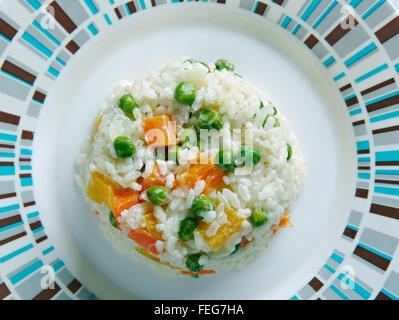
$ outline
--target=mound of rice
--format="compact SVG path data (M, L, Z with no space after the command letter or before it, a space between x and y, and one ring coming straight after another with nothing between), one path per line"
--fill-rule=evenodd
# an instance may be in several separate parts
M302 188L304 177L304 164L294 136L290 131L287 123L267 97L244 78L226 69L216 70L215 64L205 65L188 58L179 58L150 73L144 80L118 82L95 122L92 135L85 142L77 159L80 169L77 179L94 212L99 215L102 228L117 250L134 256L173 273L194 275L212 273L246 263L258 252L265 248L269 238L280 228L288 225L290 210ZM157 118L166 115L173 122L179 148L178 161L160 157L158 151L147 139L143 120ZM208 131L208 138L217 143L205 143L201 137L201 144L182 144L180 136L184 129L196 125L199 112L205 109L211 109L220 113L223 125L220 130ZM219 138L235 154L239 154L241 146L252 146L258 150L261 156L259 163L253 166L242 165L229 172L223 172L214 162L221 147ZM215 210L206 211L189 241L179 237L180 222L193 214L191 209L194 199L205 192L215 201ZM209 176L198 177L186 185L178 182L179 174L190 170L198 158L203 156L211 161L204 164L220 175L222 182L205 190ZM160 206L155 205L148 199L147 192L149 185L142 181L149 181L156 169L161 182L168 192L167 202ZM195 101L189 106L177 102L174 95L176 87L183 81L193 84L196 90ZM120 158L115 151L114 140L119 136L129 137L135 144L135 153L132 157ZM129 199L132 206L124 207L117 215L115 208L115 190L138 196L135 202ZM129 93L138 105L128 117L118 105L120 98ZM255 209L261 209L267 216L267 222L260 226L255 226L250 218ZM87 190L93 186L94 172L104 185L93 188L102 194L98 196L89 195ZM193 270L187 263L187 258L197 254L199 268ZM143 231L148 237L141 238L132 236L137 229ZM117 227L112 225L112 217L116 219ZM292 157L288 153L288 144L292 149ZM147 225L149 215L152 222L151 226Z

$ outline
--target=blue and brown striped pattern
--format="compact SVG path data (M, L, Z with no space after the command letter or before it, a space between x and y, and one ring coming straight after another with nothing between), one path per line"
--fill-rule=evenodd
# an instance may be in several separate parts
M311 51L336 84L351 120L356 143L358 176L354 200L355 205L342 226L342 241L319 271L292 299L348 299L395 299L399 296L397 271L390 270L399 239L368 226L367 214L382 219L383 223L395 223L399 218L398 178L399 174L398 120L399 116L399 90L397 85L399 69L399 17L387 0L240 0L237 9L249 11L254 18L268 20L276 24ZM68 270L47 237L33 193L33 181L31 159L33 155L32 143L36 126L26 124L35 122L45 104L47 95L51 90L51 84L55 82L69 62L85 44L104 30L121 20L134 17L141 11L162 5L179 5L180 0L135 0L131 1L67 0L17 0L21 10L32 16L31 21L21 21L17 15L0 12L0 94L18 101L20 108L0 104L0 246L8 253L0 258L10 265L15 257L31 257L6 274L0 272L0 298L50 299L95 298ZM347 276L340 268L351 259L368 266L370 270L384 276L384 284L377 290L368 285L364 278ZM55 290L42 290L38 284L41 266L51 264L56 272ZM12 55L9 50L15 42L42 65L27 66L21 59ZM47 20L42 9L55 13L53 29L43 28L42 22ZM211 0L211 4L237 7L234 2L226 0ZM355 23L354 29L343 29L341 22L352 18ZM354 17L342 13L345 5L351 6L355 11ZM348 290L341 289L343 284L349 286ZM28 122L22 121L25 117L30 117ZM32 252L39 252L35 259ZM208 5L208 1L198 1Z
M377 300L399 300L399 273L392 271L383 286L383 287L375 298Z
M24 237L27 235L23 221L20 212L20 207L17 203L4 206L0 207L0 246L6 245L16 240Z
M390 236L385 234L378 231L373 230L369 228L364 228L356 247L355 248L353 254L355 258L361 259L367 263L370 267L380 272L387 270L391 261L398 244L399 239Z
M357 235L359 230L360 225L363 215L363 213L358 211L352 210L350 213L347 224L343 232L343 237L349 241L353 241Z
M0 300L3 300L11 294L11 293L7 286L3 281L1 277L0 278Z

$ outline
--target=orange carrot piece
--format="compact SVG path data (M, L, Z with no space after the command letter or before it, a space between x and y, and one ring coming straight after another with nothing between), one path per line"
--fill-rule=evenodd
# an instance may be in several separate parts
M276 234L278 230L284 228L293 227L293 226L290 221L291 216L290 216L287 214L285 212L280 220L279 225L272 225L273 234Z
M198 275L211 274L215 274L216 272L217 271L211 270L204 270L197 272L188 271L184 270L181 270L181 274L188 275Z
M243 248L251 242L252 241L250 241L244 236L242 239L241 243L240 244L240 248Z
M140 229L131 230L128 235L128 237L134 241L142 247L151 253L156 255L160 254L156 248L156 243L157 239L151 236L149 232L144 228L138 228Z
M118 219L121 215L122 211L126 210L139 203L143 201L139 198L140 193L138 191L127 189L124 190L119 190L114 193L112 209L115 217L118 228L120 228L119 222Z
M293 226L290 221L290 217L291 218L288 214L284 213L280 221L279 226L280 230L282 228L293 227Z
M188 188L193 189L199 180L204 180L206 184L202 194L208 194L215 190L223 184L223 179L224 173L217 165L213 164L193 164L189 168L185 168L179 171L176 176L175 187Z
M154 185L165 186L166 182L166 176L161 175L159 168L157 164L155 164L153 170L150 175L146 178L139 181L143 188L143 190L147 189Z
M149 146L154 147L171 146L176 145L176 131L172 122L169 115L163 115L155 117L146 119L143 120L143 128L145 132L145 140Z

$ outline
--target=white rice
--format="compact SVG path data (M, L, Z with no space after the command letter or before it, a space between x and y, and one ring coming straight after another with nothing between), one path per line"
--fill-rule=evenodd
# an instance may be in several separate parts
M93 210L100 214L103 230L119 251L139 256L136 251L137 244L126 236L130 229L145 227L143 216L148 212L153 212L158 221L156 228L163 233L162 240L157 240L158 259L176 268L186 269L185 260L188 254L202 252L200 262L205 265L204 269L222 270L246 262L265 247L274 230L272 226L278 225L284 213L288 214L302 187L304 178L304 164L294 136L291 132L285 119L279 113L276 117L281 125L274 128L275 118L271 116L262 128L266 115L273 115L273 105L267 97L246 80L226 70L211 72L200 63L185 62L187 58L177 58L147 76L144 80L132 81L122 81L116 85L110 97L100 111L102 117L97 132L85 142L77 159L80 169L77 179L83 190L87 189L93 171L97 171L122 187L140 191L143 202L123 212L119 220L122 232L112 227L108 221L109 208L105 204L100 205L90 200ZM179 166L170 161L156 160L154 153L146 143L141 120L168 113L177 124L177 133L190 124L190 110L174 100L175 87L182 81L190 81L198 90L192 110L211 108L222 113L224 124L219 133L223 133L223 142L236 154L243 144L239 130L248 130L245 145L252 145L261 152L261 162L254 167L240 167L222 177L226 186L210 194L218 203L215 211L208 212L203 220L211 226L206 232L207 237L215 235L222 226L228 223L226 209L231 208L244 219L240 230L231 236L217 251L213 251L200 232L195 231L194 240L184 241L178 235L180 221L189 215L193 199L204 191L205 181L197 181L194 189L173 189L177 172L183 167L189 167L189 162L198 156L198 146L179 151ZM166 188L170 190L168 206L154 208L137 179L149 177L153 169L157 163L161 175L166 177ZM136 152L133 158L118 159L112 143L117 136L130 136L136 145ZM135 121L128 118L118 106L119 97L128 93L132 95L140 107L134 110ZM268 224L255 229L248 220L252 208L263 208L268 214ZM251 242L235 254L231 254L244 235ZM287 142L292 146L293 154L291 160L287 161ZM210 153L214 156L219 148L211 148ZM259 109L261 100L265 108ZM161 269L169 268L158 264ZM215 65L210 65L212 71Z

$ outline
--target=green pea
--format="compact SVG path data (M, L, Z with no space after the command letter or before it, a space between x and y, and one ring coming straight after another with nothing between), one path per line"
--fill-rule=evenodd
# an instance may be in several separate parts
M217 155L217 164L220 169L225 172L231 172L235 170L234 158L233 154L231 150L220 150Z
M186 217L186 218L180 221L178 234L181 239L186 240L190 240L194 239L194 231L198 225L198 220L194 218L190 217Z
M127 95L123 95L119 100L118 107L123 110L126 116L133 116L133 111L134 109L139 107L134 98L129 94L125 94Z
M191 274L190 277L197 279L199 278L199 275L197 274Z
M194 199L192 203L191 209L194 216L202 219L204 214L209 211L214 211L216 208L215 201L210 197L206 195L201 195L194 198Z
M127 158L133 156L136 150L135 146L132 141L131 138L124 136L118 136L114 141L114 146L117 156L121 158Z
M260 227L264 225L268 222L268 218L264 210L262 209L253 209L251 214L250 219L251 222L254 227Z
M209 130L214 129L219 130L221 129L223 125L223 121L222 117L220 113L212 109L205 109L200 112L197 122L198 127L201 129L207 129Z
M209 66L205 63L204 62L193 59L189 59L184 62L188 62L192 64L195 63L199 63L206 67L208 70L209 73L210 71Z
M161 206L166 203L166 202L168 199L168 189L162 186L152 186L147 190L146 194L151 203L157 206Z
M190 128L185 128L180 134L179 139L182 146L196 146L197 144L197 134L196 130L192 127L188 127Z
M288 143L287 144L287 153L288 153L287 157L287 161L289 161L292 157L292 153L293 153L291 145Z
M194 85L192 83L188 82L181 82L176 88L175 90L174 97L176 101L185 105L189 105L190 106L194 103L196 96L196 89Z
M235 66L234 65L232 62L226 59L218 59L215 64L217 70L222 71L220 70L225 69L229 71L234 71Z
M238 166L244 165L253 166L257 165L260 161L261 157L260 151L257 149L253 147L247 146L242 146L240 150L240 151L239 155L235 161L235 164Z
M186 260L186 265L189 270L193 272L199 272L204 269L203 268L204 266L199 264L199 260L201 256L201 254L197 253L198 254L193 254L188 256Z
M118 229L118 227L116 219L114 213L111 211L110 210L109 217L109 221L112 226L117 229Z

